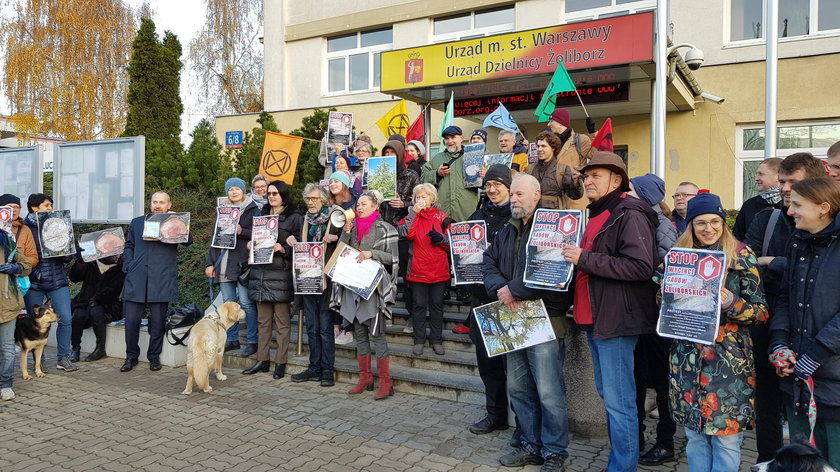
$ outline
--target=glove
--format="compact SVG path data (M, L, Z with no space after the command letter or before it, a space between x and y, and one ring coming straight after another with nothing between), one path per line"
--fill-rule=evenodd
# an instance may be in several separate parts
M597 132L596 131L596 126L594 121L591 117L587 117L586 120L586 126L589 134Z
M16 263L7 263L0 265L0 273L12 275L21 273L23 270L20 264Z
M439 233L433 229L426 234L430 238L433 245L437 245L441 243L444 239L443 234Z
M768 359L773 366L775 367L777 375L782 376L782 369L786 369L790 367L790 359L794 354L792 350L786 345L777 345L770 354Z
M819 368L821 364L812 358L806 353L799 357L794 368L794 373L799 379L806 380L812 376L815 371Z

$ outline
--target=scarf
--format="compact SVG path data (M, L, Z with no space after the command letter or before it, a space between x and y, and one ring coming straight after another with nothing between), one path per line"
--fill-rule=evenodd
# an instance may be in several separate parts
M255 202L256 202L258 206L262 206L266 204L268 199L264 196L259 196L255 194L253 192L249 194L249 198L250 198Z
M770 188L759 193L759 194L764 201L770 205L775 206L779 204L782 200L782 197L780 193L780 186L775 186Z
M326 224L329 220L330 214L330 208L325 206L318 213L308 212L304 215L305 220L309 226L308 231L307 240L316 242L321 241L323 237L323 233L326 228Z
M357 229L356 238L357 242L360 244L362 240L370 231L380 214L380 211L376 211L367 217L357 217L355 221L356 221L356 231Z
M619 188L609 193L597 200L589 204L587 208L590 210L590 218L594 217L606 210L612 211L618 204L623 197L624 191Z

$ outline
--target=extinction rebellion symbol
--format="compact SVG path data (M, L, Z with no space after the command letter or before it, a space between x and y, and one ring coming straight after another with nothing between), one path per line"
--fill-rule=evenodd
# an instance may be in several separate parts
M288 153L282 150L271 150L266 152L262 159L262 166L270 180L274 180L286 174L290 170L292 160Z
M398 114L390 119L388 123L388 130L391 135L396 134L404 135L409 126L408 119L407 115L403 114Z

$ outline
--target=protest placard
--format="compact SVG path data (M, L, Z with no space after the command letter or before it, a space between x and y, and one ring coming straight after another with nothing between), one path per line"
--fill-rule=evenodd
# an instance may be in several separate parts
M13 237L14 237L13 230L13 211L11 207L7 206L0 206L0 230L4 231Z
M353 114L335 111L330 111L328 119L327 144L329 153L328 158L330 161L335 153L335 143L342 144L340 154L349 158L349 148L351 141L353 118Z
M527 161L528 165L538 164L539 160L538 148L537 143L529 143L529 152Z
M299 242L294 244L293 251L293 277L296 294L310 295L313 294L323 294L325 287L325 281L323 271L325 263L325 244L322 242Z
M504 153L500 154L488 154L483 157L483 165L485 169L491 166L496 164L500 164L510 168L512 164L513 157L513 153Z
M581 210L557 210L537 209L533 217L533 222L526 248L525 270L523 281L527 284L549 287L564 290L568 287L573 271L573 265L565 260L562 255L563 248L567 246L579 246L582 232L581 215Z
M216 210L216 218L213 237L211 243L212 247L223 249L235 249L237 241L237 228L242 210L237 206L219 206Z
M124 250L125 240L123 229L120 226L108 229L80 235L79 241L79 245L81 249L81 255L84 262L89 262L111 256L122 254Z
M464 188L477 188L483 185L480 175L480 171L484 164L485 143L476 143L474 144L468 144L463 146L463 155L462 160L463 162Z
M190 212L171 212L167 213L150 213L145 216L143 235L142 236L144 240L152 240L172 244L184 243L189 240L190 218Z
M498 301L474 308L473 313L477 322L488 356L493 357L557 339L542 300L530 300L524 302L524 307L516 311L509 309L505 304Z
M357 294L366 300L370 298L384 275L384 269L380 263L370 259L366 259L361 262L356 261L361 252L345 244L339 244L330 260L324 269L327 275L331 277L333 282L341 285Z
M372 157L366 160L367 168L367 178L363 185L369 190L376 190L380 192L386 201L391 200L397 197L396 190L397 159L396 156L386 156L384 157Z
M451 224L448 229L449 243L455 285L483 284L482 266L484 253L487 248L486 225L484 220L473 220Z
M270 264L273 262L275 243L277 243L279 215L266 215L264 216L254 216L253 221L251 241L251 248L249 252L249 264Z
M76 250L74 242L74 234L69 210L59 210L55 211L40 211L36 213L37 218L38 234L41 244L41 257L46 258L58 257L75 254Z
M725 252L685 248L672 248L666 256L662 283L660 313L656 332L663 337L685 340L709 345L714 343L717 336L720 322L721 290L726 275L727 261Z

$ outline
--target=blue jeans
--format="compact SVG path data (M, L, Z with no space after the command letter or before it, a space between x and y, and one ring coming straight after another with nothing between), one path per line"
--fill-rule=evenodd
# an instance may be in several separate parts
M685 432L687 440L686 453L688 464L689 472L738 472L740 468L741 446L743 439L743 432L731 435L707 435L685 428Z
M71 349L72 320L71 301L69 288L65 286L57 289L46 291L42 291L30 289L24 297L27 312L32 314L34 305L43 305L46 298L51 300L53 309L59 317L56 330L57 350L57 360L69 357Z
M309 370L326 374L330 374L334 372L335 352L335 343L333 327L333 316L329 309L323 295L301 295L304 312L304 317L310 354L309 359Z
M565 341L561 339L540 344L506 354L508 393L522 431L522 446L534 454L539 454L545 457L551 454L557 454L568 458L568 419L566 389L564 375Z
M634 373L634 352L637 336L618 337L607 339L595 339L590 331L587 337L593 360L596 389L603 400L606 410L609 436L611 447L608 463L608 472L636 472L639 456L639 436Z
M258 319L256 307L253 301L248 297L248 288L236 282L220 282L220 288L224 302L233 301L237 302L246 314L245 320L247 332L247 342L250 344L258 344ZM227 332L227 341L239 341L239 322L237 321Z
M16 317L5 323L0 323L0 388L11 388L13 384L15 361L15 355L14 334L16 323Z

